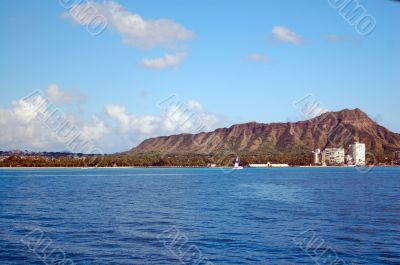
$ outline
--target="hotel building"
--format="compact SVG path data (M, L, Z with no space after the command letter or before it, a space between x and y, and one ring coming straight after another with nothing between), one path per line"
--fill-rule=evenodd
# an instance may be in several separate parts
M321 163L321 150L319 149L315 149L317 150L313 151L313 161L314 165L320 165Z
M366 162L365 155L366 157L366 151L365 144L356 142L356 143L350 145L349 148L349 154L351 158L351 163L352 165L361 166L365 166Z
M326 148L324 151L322 156L324 161L323 162L327 165L344 165L345 161L345 152L344 148Z

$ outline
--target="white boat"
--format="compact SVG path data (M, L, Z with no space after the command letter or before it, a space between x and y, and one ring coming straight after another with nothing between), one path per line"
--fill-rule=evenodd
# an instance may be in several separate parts
M243 169L243 167L238 165L240 164L240 160L238 156L235 161L235 163L233 169L235 170L239 170Z

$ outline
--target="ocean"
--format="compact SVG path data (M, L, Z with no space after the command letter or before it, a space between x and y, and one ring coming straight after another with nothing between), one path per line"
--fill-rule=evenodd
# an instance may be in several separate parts
M400 168L376 167L369 171L361 172L354 168L295 168L245 169L232 172L218 169L0 169L0 264L225 264L400 264Z

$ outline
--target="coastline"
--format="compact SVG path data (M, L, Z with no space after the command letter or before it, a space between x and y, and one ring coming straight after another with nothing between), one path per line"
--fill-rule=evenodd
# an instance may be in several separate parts
M31 170L38 169L36 170L45 169L231 169L231 167L198 167L172 166L164 167L160 166L148 167L134 167L123 166L119 167L0 167L0 170L14 170L18 169L25 170ZM244 167L244 169L278 169L299 168L316 168L320 169L325 168L323 169L342 168L358 168L353 166L290 166L288 167L262 167L258 168L254 167ZM380 168L389 167L393 168L400 167L400 165L374 165L372 166L368 166L372 168L376 167Z

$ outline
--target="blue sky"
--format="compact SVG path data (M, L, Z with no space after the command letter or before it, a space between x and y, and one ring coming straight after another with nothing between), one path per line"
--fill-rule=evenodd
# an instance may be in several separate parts
M105 31L96 36L89 34L85 26L78 23L69 15L71 10L62 6L59 1L24 1L6 0L0 2L0 33L2 37L0 44L0 86L2 93L0 109L14 111L19 107L16 101L36 89L47 90L50 85L56 84L58 94L71 99L57 102L81 127L98 125L99 119L107 131L95 141L107 141L116 137L123 140L105 147L108 152L127 150L147 137L179 132L175 130L167 131L157 125L148 130L140 128L141 118L148 117L164 119L157 103L171 95L176 95L183 101L188 102L208 120L212 120L210 128L251 121L266 122L297 120L302 117L294 102L311 93L321 105L330 110L359 107L383 125L396 132L400 132L400 122L398 118L400 54L400 35L397 28L400 23L400 4L393 1L358 1L376 20L376 28L367 36L362 36L326 1L293 0L267 1L175 1L148 0L142 1L94 2L99 11L109 21ZM149 26L154 20L167 19L176 26L156 24L143 38L132 34L128 23L109 13L110 6L125 8L121 17L125 19L137 15ZM11 138L0 142L0 149L63 149L62 145L51 142L43 142L33 145ZM295 38L286 41L272 32L279 28ZM169 39L167 43L157 42L157 33ZM114 106L114 116L106 106ZM165 60L165 55L170 55L171 61ZM18 129L27 127L17 124ZM85 1L75 1L81 3L93 3ZM170 36L165 34L171 28Z

